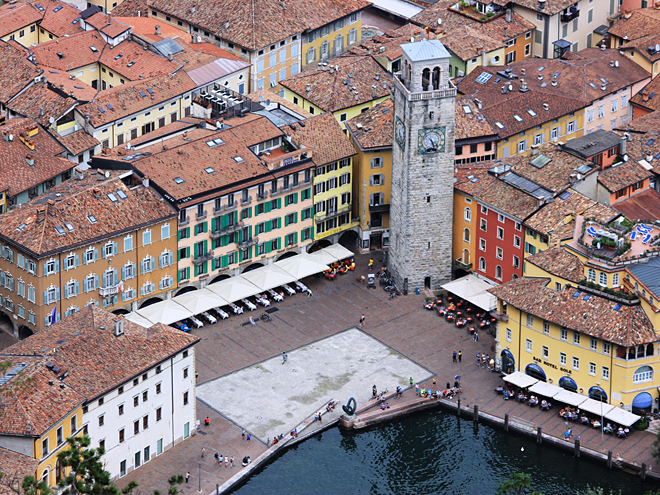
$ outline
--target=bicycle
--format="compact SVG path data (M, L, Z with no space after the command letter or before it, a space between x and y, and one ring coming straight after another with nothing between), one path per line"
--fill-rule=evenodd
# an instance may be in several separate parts
M268 313L264 313L260 316L260 320L264 321L265 322L271 322L272 320L272 319Z

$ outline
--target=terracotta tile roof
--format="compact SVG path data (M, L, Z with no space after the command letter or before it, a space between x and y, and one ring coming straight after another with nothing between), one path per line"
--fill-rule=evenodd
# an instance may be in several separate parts
M225 123L232 127L219 131L203 129L195 129L187 133L186 140L181 136L140 148L141 156L129 159L126 150L122 147L114 148L109 155L94 158L96 164L103 169L103 160L125 163L127 167L133 166L140 174L148 177L165 193L176 200L199 195L212 190L255 178L268 173L268 167L247 147L283 135L282 131L263 116L248 114L245 118L225 120ZM218 138L222 139L225 143L210 148L206 142ZM204 170L210 166L215 172L209 174ZM175 178L182 178L184 183L176 183ZM240 157L244 160L238 163L234 157Z
M630 99L630 102L653 112L660 109L660 78L657 77L652 80L640 91Z
M312 9L306 0L290 0L283 2L275 0L149 0L148 5L160 11L204 29L219 37L251 50L259 49L309 29L315 29L352 13L368 7L371 3L364 0L316 0Z
M72 155L76 155L93 148L101 143L98 140L86 132L85 130L81 129L81 130L62 136L58 134L54 135L55 139Z
M397 29L389 31L381 35L376 35L371 38L365 40L360 44L360 48L367 50L371 50L371 54L375 57L385 57L390 61L394 61L402 56L401 44L410 43L411 36L417 38L423 33L422 27L409 23Z
M657 341L658 339L646 314L639 306L620 305L615 301L592 295L585 301L582 295L573 297L578 291L574 288L566 288L558 292L546 287L548 279L520 278L490 289L488 291L513 306L552 323L616 344L628 347Z
M2 165L3 173L0 179L0 190L7 191L10 196L14 196L62 173L75 167L74 163L59 156L64 150L43 128L38 126L34 120L27 118L12 118L2 128L3 133L13 134L13 142L8 142L0 138L0 161ZM34 151L20 140L21 133L34 126L38 127L39 133L30 138L34 145ZM25 158L30 154L34 159L34 166L30 166Z
M643 9L636 9L621 16L617 22L608 29L608 34L621 38L625 38L627 36L630 41L650 35L656 35L660 30L660 11L652 7Z
M101 92L93 102L79 106L78 110L84 115L89 112L91 125L98 127L118 119L123 118L192 90L196 87L193 81L182 71L174 75L164 75L115 87ZM150 96L149 88L153 91L153 96ZM98 109L102 107L103 113ZM108 105L112 105L112 111Z
M178 53L173 56L173 60L182 66L185 71L189 72L204 66L213 67L208 65L214 63L223 68L222 73L229 74L245 68L250 67L250 64L236 57L232 56L228 59L222 59L222 57L208 53L199 50L199 44L189 44L180 38L173 38L175 42L181 46L185 51ZM221 73L215 73L212 77L217 75L217 78L224 77ZM221 49L221 52L229 53Z
M393 100L390 98L370 109L353 118L346 123L348 129L354 139L362 149L366 149L386 147L391 147L393 140L394 117Z
M309 118L313 116L301 107L292 103L292 102L266 89L262 89L260 90L256 90L246 96L254 102L261 103L262 101L265 105L266 101L270 100L272 104L276 103L288 109L304 118Z
M633 196L618 202L612 206L624 215L628 220L637 219L641 220L656 219L660 218L660 194L655 189L649 188Z
M206 42L202 43L196 43L195 48L200 51L208 54L213 55L218 58L222 58L232 60L242 60L242 59L227 51L212 44L213 43Z
M37 459L0 447L0 472L5 474L5 477L0 484L0 495L16 495L16 491L7 486L7 483L14 487L19 487L26 476L33 476L38 478L36 471L39 463Z
M29 3L5 3L0 8L0 37L6 36L22 28L38 22L42 19L42 14L35 6Z
M39 65L43 65L62 70L67 71L88 65L98 62L102 51L106 45L106 41L102 37L96 30L83 32L67 37L42 43L33 48L36 61Z
M638 163L632 160L628 160L627 162L623 162L618 165L609 168L598 175L598 182L604 186L609 192L614 192L653 176L652 172L647 170Z
M21 246L38 258L86 244L146 225L152 224L175 216L174 210L151 189L142 187L129 189L119 177L122 171L111 171L108 180L92 171L84 171L84 180L71 180L63 182L21 207L6 213L0 226L0 238ZM111 193L117 198L117 191L122 191L128 198L114 201L107 195ZM91 223L87 215L94 215L97 223ZM65 233L60 235L55 227L61 227ZM73 232L64 226L69 222L73 228Z
M145 0L124 0L116 7L112 9L112 13L113 17L135 17L139 15L146 17L148 10L147 4Z
M572 0L549 0L544 3L542 10L539 7L539 2L536 0L513 0L513 4L523 7L533 11L541 12L545 14L554 15L575 4ZM494 3L504 6L508 4L508 0L496 0Z
M7 105L7 108L20 116L32 118L41 125L45 127L50 127L49 118L59 119L74 108L77 104L77 100L69 96L65 96L58 91L54 91L46 85L42 83L33 84L33 85Z
M46 367L50 360L45 357L31 353L24 355L16 354L10 347L0 353L0 362L11 362L11 368L23 364L27 365L20 374L11 379L4 385L0 387L0 393L3 403L3 420L0 424L0 433L7 435L37 437L43 434L68 414L76 409L85 401L85 397L73 388L66 381L62 387L57 374Z
M191 42L191 35L184 30L156 18L144 16L127 16L125 17L116 15L117 8L112 13L113 18L123 23L132 27L132 34L149 40L155 42L170 37L179 37L183 39L187 42ZM156 26L160 27L160 34L156 35ZM123 7L127 2L123 2L118 8ZM145 9L142 13L147 12L145 3L144 5Z
M567 240L573 239L574 235L575 227L575 220L572 220L567 223L560 226L550 235L549 240L549 248L555 248L560 247L562 241Z
M536 211L539 207L538 201L535 197L500 180L496 180L486 186L474 195L477 199L487 203L495 208L505 212L514 217L523 220Z
M83 21L110 38L115 38L129 30L131 27L102 12L98 12Z
M44 77L48 82L49 88L58 90L71 96L82 103L90 101L97 95L98 91L76 77L64 71L44 66L42 66L44 73Z
M370 56L359 56L346 54L332 60L333 65L339 66L339 71L335 70L329 66L322 68L312 68L280 82L282 86L296 93L324 111L332 112L366 103L373 100L389 96L392 89L392 82L390 74L377 62ZM357 100L355 93L350 90L352 86L357 92ZM344 84L348 79L350 74L350 83ZM374 90L371 85L377 86Z
M660 51L651 53L648 51L648 47L654 47L660 43L660 34L656 33L629 41L620 46L618 50L625 51L633 50L650 62L655 62L660 60ZM659 27L660 23L658 23Z
M65 390L74 390L85 398L88 402L127 382L167 359L199 342L200 338L161 324L146 328L124 319L124 334L118 337L114 336L114 322L124 318L90 304L81 311L5 349L4 353L10 355L43 355L59 367L68 376L62 381L67 385Z
M488 136L497 136L494 130L482 114L477 105L470 97L460 97L456 99L455 122L455 141L472 138L482 138ZM465 110L466 105L469 109L469 113Z
M192 131L196 129L206 119L202 119L191 117L185 117L174 122L161 127L130 141L132 149L138 147L143 143L154 142L158 139L172 134L179 133L184 130L188 129ZM212 134L214 131L209 130L202 134L208 135ZM115 147L115 151L119 150L124 146Z
M563 227L566 217L581 215L588 218L594 217L599 222L605 224L609 223L619 215L617 211L605 205L600 204L577 191L573 189L566 191L569 195L563 194L554 198L554 200L544 205L524 222L526 226L544 235L550 235L555 233L559 229Z
M489 169L494 165L492 162L479 162L481 163L465 164L455 166L455 172L454 177L455 179L454 188L468 195L473 196L477 195L495 181L497 180L494 176L488 173Z
M584 265L579 259L562 248L552 248L540 252L524 259L526 261L552 274L573 282L578 283L584 279Z
M82 32L79 21L74 24L74 21L80 17L80 11L74 7L65 3L58 1L50 1L46 2L39 2L45 9L42 19L38 26L53 34L58 37L62 37L75 34ZM38 3L34 0L33 5ZM58 8L57 12L53 11Z
M166 58L149 50L145 50L139 44L129 40L126 40L113 47L109 45L102 50L99 61L110 69L131 80L137 81L143 78L149 78L157 75L174 73L181 68L181 64L174 61L170 61Z
M356 154L355 149L332 113L325 113L306 120L302 123L295 123L282 128L285 134L293 139L294 144L299 148L301 143L312 149L312 160L318 166L333 163L339 160L350 157Z
M15 41L5 42L0 39L0 80L2 83L0 86L0 103L5 105L22 90L34 81L43 71L28 59L30 52Z

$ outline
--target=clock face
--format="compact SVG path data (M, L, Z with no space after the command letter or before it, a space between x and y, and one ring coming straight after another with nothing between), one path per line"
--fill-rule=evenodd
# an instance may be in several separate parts
M445 153L445 127L440 127L438 128L420 129L418 132L418 154L426 154Z
M399 146L402 150L405 149L406 135L406 131L405 124L400 120L398 116L396 118L395 131L395 135L396 141Z

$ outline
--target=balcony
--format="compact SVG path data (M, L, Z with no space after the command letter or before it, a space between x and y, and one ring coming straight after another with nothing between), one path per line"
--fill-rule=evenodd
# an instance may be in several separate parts
M204 210L203 214L196 214L196 220L199 221L204 219L207 218L207 212L205 211Z
M246 196L248 197L241 198L241 205L247 205L251 203L253 198L251 197L253 196Z
M114 285L106 287L99 287L99 296L102 297L106 297L118 294L119 292L119 284Z
M215 216L219 216L224 211L222 207L218 208L214 208L213 211L213 215Z
M390 204L386 204L372 205L370 203L369 207L369 211L372 212L379 212L383 213L391 211L390 210Z
M571 6L563 11L560 17L560 19L562 23L566 23L571 21L579 17L580 13L580 9L576 6Z
M183 220L179 215L179 221L178 219L179 225L179 226L183 226L188 225L190 221L190 217L188 216L186 216Z
M216 239L221 237L221 236L237 232L241 230L245 226L243 221L238 223L228 226L224 228L209 232L210 239Z
M260 200L265 200L268 196L269 195L267 191L262 191L264 192L258 192L256 198L257 196L257 200L262 201Z
M259 240L258 241L258 237L252 237L241 242L237 242L237 248L240 249L246 249L254 245L258 244Z
M210 260L214 258L214 254L213 251L208 251L210 252L207 252L197 256L197 257L193 258L193 264L198 265Z
M456 266L467 271L471 271L473 266L472 263L464 263L461 258L457 258L455 261Z
M347 212L351 211L352 207L349 203L348 205L344 205L333 209L324 211L319 213L314 216L315 220L324 220L335 217Z
M303 186L303 184L302 182L298 182L298 183L290 185L290 190L294 190L299 188Z
M228 204L225 208L226 211L231 211L235 210L238 206L238 203L235 202L231 204Z

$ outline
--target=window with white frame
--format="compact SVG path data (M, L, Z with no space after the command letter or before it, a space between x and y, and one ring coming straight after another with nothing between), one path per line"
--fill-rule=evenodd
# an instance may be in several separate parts
M169 224L165 224L161 226L161 238L162 240L171 238L170 237L170 226Z
M27 289L27 297L28 301L33 302L33 303L36 302L36 291L34 287L30 284Z
M589 365L589 372L588 370L589 375L594 376L596 375L596 364L592 362L590 362Z
M86 263L90 263L95 261L94 249L92 248L90 248L86 250L84 255L85 257L85 261Z
M577 371L579 371L579 357L572 356L572 368Z
M511 342L512 337L512 333L511 329L507 328L506 331L506 340L509 342Z
M495 271L495 278L502 281L503 275L502 267L499 265L497 265Z
M597 107L597 118L600 119L604 117L604 105L602 104Z
M534 321L534 316L528 313L526 316L526 323L528 327L533 327Z
M143 246L150 245L151 243L151 230L145 230L143 233L143 243L142 241Z
M46 304L50 304L56 302L56 298L57 290L54 286L51 286L51 287L47 289L45 296L45 302Z
M514 236L514 247L520 248L521 244L521 238L518 236Z
M612 99L611 102L611 111L613 112L617 112L618 110L618 99Z
M519 268L520 266L520 259L519 257L514 255L513 258L513 267L515 268Z
M549 334L550 325L549 322L545 321L543 323L543 333L547 335L548 334Z
M486 240L481 238L479 240L479 244L480 250L485 252L486 250Z
M619 287L620 283L620 275L617 273L616 273L612 275L612 287Z
M530 339L526 339L526 352L532 353L532 340Z
M549 359L549 348L546 346L542 346L542 358L545 359Z
M599 284L602 286L607 286L607 274L604 272L600 272L599 275Z
M560 128L558 127L556 127L552 129L551 130L550 136L552 140L557 140L560 136Z
M566 366L567 362L567 355L564 353L560 353L559 358L559 364L562 366Z
M593 268L589 268L587 273L587 277L588 281L593 282L597 281L596 280L596 273L594 269Z
M609 380L609 375L610 375L608 367L603 366L602 369L602 373L601 375L602 379L607 380Z
M486 270L486 262L485 258L481 257L479 259L479 270L483 272L487 271Z
M501 260L503 257L503 252L502 248L498 247L496 249L496 257Z
M56 272L57 263L56 260L52 259L46 262L46 272L48 275L53 274Z
M142 260L141 265L141 273L148 273L152 271L154 267L155 263L153 258L149 256L146 257L146 258Z
M114 245L112 242L108 242L103 248L104 252L104 256L105 258L110 257L114 255Z
M568 337L568 330L565 328L561 328L560 331L560 339L566 341L567 341Z
M503 240L504 236L504 229L501 227L497 227L497 238L501 240Z
M579 345L580 343L580 333L576 331L574 331L573 334L573 343Z
M606 342L603 342L603 353L607 355L611 354L610 353L610 343Z
M85 286L85 292L89 292L95 290L96 286L95 276L91 273L85 280L84 282Z
M571 121L566 124L566 133L569 134L574 133L576 129L576 121Z
M75 254L71 253L65 259L65 270L69 270L75 268Z
M520 153L518 154L525 152L527 149L527 141L525 140L518 142L517 147L517 153Z
M467 222L471 222L471 208L469 207L465 207L464 212L464 220Z
M592 337L590 339L590 349L594 351L597 351L597 339Z
M653 368L647 365L638 368L633 375L633 384L636 384L648 382L653 382Z
M621 100L621 108L626 108L628 105L628 95L622 95Z
M124 238L124 252L132 251L133 247L133 235L129 235Z
M587 123L590 123L594 121L594 110L593 108L589 108L587 111Z
M539 146L543 144L544 140L544 134L541 133L534 136L533 143L534 141L534 146Z

